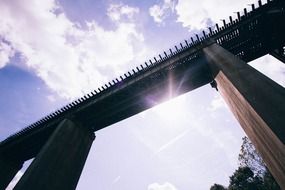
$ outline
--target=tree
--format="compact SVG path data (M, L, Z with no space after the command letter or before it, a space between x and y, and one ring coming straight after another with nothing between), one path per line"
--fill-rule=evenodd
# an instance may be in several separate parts
M231 190L258 190L262 189L263 185L263 182L261 177L259 176L255 176L253 171L248 167L239 167L230 178L230 183L228 189Z
M244 137L242 138L243 142L243 144L242 142L240 153L238 157L239 163L239 167L248 167L253 171L255 175L257 175L261 177L263 176L266 170L266 166L258 152L256 150L254 146L248 138L249 137Z
M241 147L241 151L238 158L240 167L246 167L250 168L253 172L255 177L257 181L261 179L263 182L263 186L261 187L265 190L280 190L279 186L266 166L260 155L256 150L254 146L248 138L249 137L244 137L242 138L243 142Z
M269 171L258 152L255 149L253 145L247 137L243 137L243 141L240 153L238 157L239 162L239 166L237 170L233 174L230 178L230 183L228 187L228 190L280 190L279 186ZM218 184L214 184L209 190L227 190L224 186Z
M272 175L266 167L266 170L263 177L264 185L264 189L267 190L281 190L280 186L277 183Z
M226 190L228 189L223 186L219 184L215 184L211 186L210 189L211 190Z

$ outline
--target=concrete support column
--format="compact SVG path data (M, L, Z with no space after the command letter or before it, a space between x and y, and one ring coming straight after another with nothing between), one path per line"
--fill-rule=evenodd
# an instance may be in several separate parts
M208 62L212 71L214 79L216 80L218 90L252 142L262 157L267 166L282 189L285 189L285 89L235 56L217 44L213 44L203 49L204 55Z
M77 124L67 119L62 121L36 157L15 187L14 190L23 190L27 189L32 190L51 190L49 189L58 190L71 190L75 189L84 166L85 162L93 141L95 137L94 133L90 132L86 127Z
M22 167L23 166L23 162L16 162L10 159L4 157L4 155L1 155L0 158L0 190L4 190L9 184L17 173Z

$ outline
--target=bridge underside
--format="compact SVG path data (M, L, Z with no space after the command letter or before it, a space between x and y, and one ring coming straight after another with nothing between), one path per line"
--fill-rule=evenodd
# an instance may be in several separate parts
M190 91L206 84L212 81L212 77L210 73L208 65L199 58L195 58L192 64L183 64L179 65L173 70L161 73L157 76L138 81L135 85L131 85L117 92L115 96L109 96L99 101L94 105L72 116L68 115L65 117L79 122L85 126L92 126L92 130L96 131L141 112L169 99ZM38 131L30 134L21 139L21 143L17 142L11 143L6 146L5 149L1 150L2 154L10 158L14 158L16 161L20 159L24 161L35 157L41 148L45 143L58 124L58 122L50 123L42 128L42 131Z

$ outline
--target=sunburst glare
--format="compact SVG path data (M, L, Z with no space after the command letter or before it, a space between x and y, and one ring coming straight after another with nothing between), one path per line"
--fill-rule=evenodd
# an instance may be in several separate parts
M179 119L183 119L186 114L185 114L187 111L186 100L185 96L180 96L160 104L153 108L153 112L159 116L161 118L166 121L177 121L178 123Z

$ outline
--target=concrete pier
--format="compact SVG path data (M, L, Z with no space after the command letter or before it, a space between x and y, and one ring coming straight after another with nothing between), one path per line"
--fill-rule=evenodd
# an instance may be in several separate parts
M247 135L261 155L268 168L282 189L285 189L285 106L285 89L264 75L253 68L249 65L220 46L216 44L213 44L203 49L203 52L205 57L208 62L213 74L213 77L216 81L218 90L237 119Z
M22 190L26 189L33 190L51 190L49 189L58 190L74 190L77 184L93 141L95 137L94 133L89 131L87 128L68 119L64 119L53 133L40 152L35 158L23 176L14 188L16 190Z

